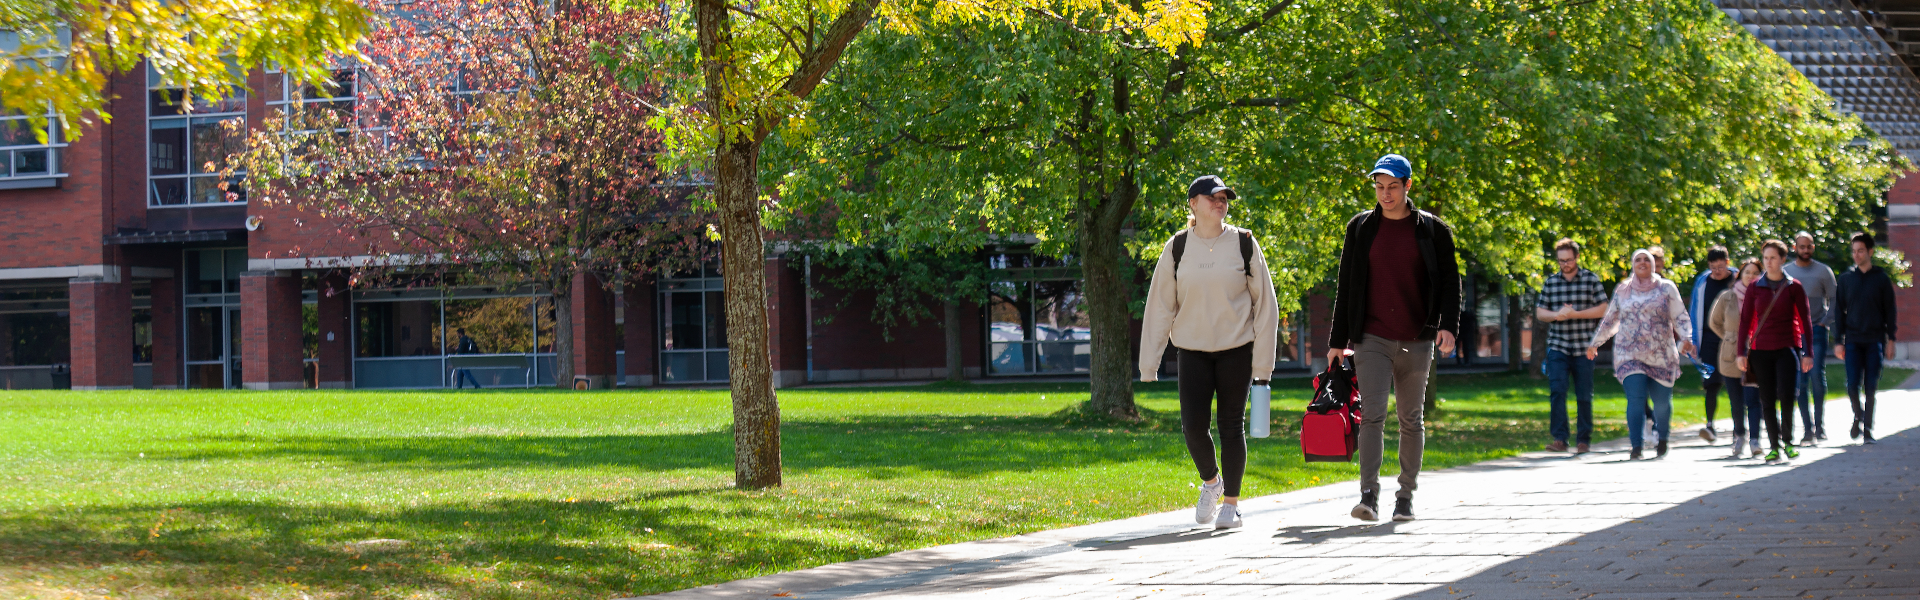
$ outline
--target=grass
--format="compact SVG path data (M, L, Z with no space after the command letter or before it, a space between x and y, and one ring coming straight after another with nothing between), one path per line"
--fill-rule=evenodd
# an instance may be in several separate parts
M1179 508L1190 503L1195 474L1177 433L1177 401L1171 383L1139 387L1149 419L1129 425L1079 417L1066 408L1086 398L1085 384L998 384L782 391L787 486L767 491L732 490L728 399L719 391L657 390L580 393L536 391L398 392L11 392L0 401L0 598L609 598L648 594L874 556L906 549L1075 525ZM1426 467L1445 468L1536 449L1545 441L1546 383L1510 374L1444 377L1440 389L1447 403L1430 420ZM1251 441L1245 496L1264 495L1358 477L1353 464L1302 464L1295 436L1306 384L1279 381L1274 437ZM1597 440L1624 436L1624 399L1612 377L1597 377ZM1696 379L1680 381L1675 420L1693 424L1701 418ZM1908 373L1888 370L1889 388Z

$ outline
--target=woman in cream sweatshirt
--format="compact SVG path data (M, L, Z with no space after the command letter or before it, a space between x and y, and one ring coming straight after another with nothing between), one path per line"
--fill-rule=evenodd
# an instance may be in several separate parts
M1761 410L1758 397L1758 387L1743 385L1743 372L1737 363L1737 344L1722 344L1716 359L1717 375L1726 378L1725 389L1729 390L1729 406L1734 423L1732 458L1745 458L1749 447L1753 456L1760 456L1759 443ZM1712 331L1724 339L1731 339L1737 335L1740 325L1740 312L1748 287L1762 275L1762 266L1758 258L1747 258L1740 268L1737 280L1713 302L1707 324Z
M1247 458L1243 424L1249 384L1265 384L1273 371L1277 338L1278 311L1268 267L1250 231L1223 223L1236 194L1216 176L1204 176L1190 184L1189 205L1192 214L1188 228L1174 235L1163 249L1153 275L1145 309L1139 363L1142 381L1155 381L1163 351L1169 343L1179 349L1179 393L1184 437L1203 484L1196 507L1196 522L1223 528L1239 527L1243 521L1237 503ZM1209 426L1216 397L1220 455L1217 466Z

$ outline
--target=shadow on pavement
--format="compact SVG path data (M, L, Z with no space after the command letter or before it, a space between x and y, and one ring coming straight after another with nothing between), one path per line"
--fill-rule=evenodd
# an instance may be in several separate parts
M1162 546L1182 543L1203 541L1232 535L1241 530L1237 529L1224 530L1204 529L1196 529L1100 545L1091 549L1093 551L1123 551L1152 546Z
M1872 446L1843 446L1837 455L1792 468L1754 464L1735 467L1778 469L1779 473L1717 491L1660 512L1504 563L1445 586L1403 597L1426 599L1546 597L1610 598L1749 597L1920 597L1920 508L1912 500L1920 489L1920 435L1910 429Z

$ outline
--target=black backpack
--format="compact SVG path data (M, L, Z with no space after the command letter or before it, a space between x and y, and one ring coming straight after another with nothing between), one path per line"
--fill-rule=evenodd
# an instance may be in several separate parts
M1243 261L1243 271L1247 277L1252 277L1250 264L1252 255L1254 251L1253 244L1250 233L1236 232ZM1174 271L1177 279L1177 269L1185 251L1188 231L1181 231L1172 241L1171 249Z

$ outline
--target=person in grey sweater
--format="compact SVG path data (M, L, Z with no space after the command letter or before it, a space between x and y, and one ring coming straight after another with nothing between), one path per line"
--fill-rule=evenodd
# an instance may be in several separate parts
M1807 350L1814 362L1812 370L1799 373L1796 385L1795 396L1802 422L1806 424L1806 432L1799 445L1810 446L1827 439L1824 427L1824 410L1827 387L1825 374L1831 312L1837 286L1835 273L1828 265L1812 260L1816 242L1810 233L1803 231L1796 234L1793 244L1795 259L1782 267L1785 273L1801 283L1809 299L1811 320L1813 324L1812 344Z

